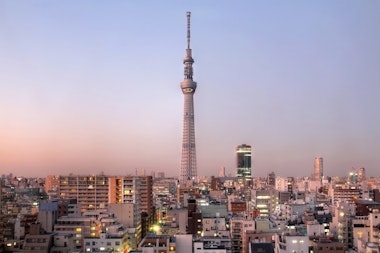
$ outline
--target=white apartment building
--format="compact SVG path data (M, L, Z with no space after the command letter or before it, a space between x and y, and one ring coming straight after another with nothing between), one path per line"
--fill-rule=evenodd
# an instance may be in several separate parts
M130 246L132 239L127 237L129 236L127 229L115 218L113 214L104 209L93 210L82 213L78 212L79 207L76 205L69 205L69 216L59 217L53 231L63 235L72 234L74 238L75 251L82 251L91 252L96 249L111 247L115 250L120 249L133 248ZM110 245L108 245L108 239L110 239ZM119 242L122 242L119 246Z
M275 239L275 253L290 253L288 252L297 253L308 253L309 251L309 237L306 235L302 235L295 232L292 232L288 233L276 234Z
M125 243L124 244L125 239L123 235L119 236L115 236L109 235L106 233L101 233L99 237L93 238L84 238L84 246L85 252L125 252L127 251L124 251L129 249Z
M193 243L194 253L227 253L227 249L220 245L214 244L208 244L202 241L198 241L200 242L195 242Z

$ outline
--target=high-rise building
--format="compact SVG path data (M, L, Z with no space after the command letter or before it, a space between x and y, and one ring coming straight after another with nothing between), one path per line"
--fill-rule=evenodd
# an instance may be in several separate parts
M294 191L295 182L294 177L287 177L287 191L292 194Z
M353 167L352 166L349 172L349 176L348 179L349 183L353 184L357 184L359 181L359 175L357 170Z
M275 187L276 181L276 177L274 172L272 172L268 174L267 179L267 184L273 187Z
M314 161L314 179L317 180L321 180L323 176L323 158L321 157L316 157Z
M53 199L58 197L59 181L60 183L59 177L57 176L52 175L48 175L45 179L45 192L48 194L49 198Z
M366 179L365 168L363 167L361 167L358 172L358 178L359 182L361 182L365 180Z
M151 176L117 176L95 175L70 175L68 176L59 176L59 188L58 186L59 197L63 199L76 199L82 211L95 210L105 208L107 207L109 203L132 203L138 206L139 213L145 212L152 217L154 213L153 198L153 180Z
M144 212L151 216L154 214L153 192L153 178L150 176L140 176L141 183L140 184L140 193L139 191L140 197L140 212Z
M157 178L165 178L165 172L161 171L157 172Z
M238 145L236 149L236 155L237 171L237 175L238 181L242 182L243 181L251 181L252 179L251 169L251 165L252 149L250 145L242 144L243 145Z
M105 175L76 175L62 176L62 175L58 177L59 179L59 185L58 194L59 198L66 199L76 199L82 211L93 210L106 207L109 201L109 177Z
M4 241L4 229L5 222L3 220L3 189L4 183L2 178L0 178L0 241Z
M219 170L219 174L218 172L219 176L220 177L226 177L225 167L223 165Z
M193 66L194 61L192 57L192 52L190 48L190 17L191 13L187 11L187 47L185 57L183 62L185 66L184 67L184 79L181 83L180 87L184 95L184 104L183 127L182 156L181 158L180 181L185 182L188 180L194 179L197 175L196 156L195 140L194 117L194 113L193 96L195 92L197 85L193 80Z

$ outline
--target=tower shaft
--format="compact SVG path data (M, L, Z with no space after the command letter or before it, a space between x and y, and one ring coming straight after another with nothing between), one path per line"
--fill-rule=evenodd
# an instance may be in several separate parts
M181 167L181 181L189 180L197 176L196 156L195 139L194 114L193 93L184 94L184 105L183 128L182 150Z
M181 83L181 88L184 95L184 105L183 128L182 151L181 159L180 180L182 182L193 179L197 176L196 156L195 139L194 114L194 107L193 96L195 92L197 85L193 80L193 66L194 61L192 57L192 53L190 47L190 12L187 12L187 47L184 60L184 79Z

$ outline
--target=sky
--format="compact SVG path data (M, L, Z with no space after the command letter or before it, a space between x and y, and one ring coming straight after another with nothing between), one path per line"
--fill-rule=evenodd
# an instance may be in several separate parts
M35 176L103 173L113 175L134 174L136 170L163 171L169 176L179 176L182 134L183 100L180 83L183 79L183 62L186 46L186 12L191 10L191 45L194 61L194 80L198 85L194 98L198 175L218 175L218 171L223 165L228 173L235 174L235 147L240 144L250 144L253 148L253 176L264 176L273 171L280 176L310 176L313 171L314 157L321 156L324 160L324 175L329 176L346 176L351 168L364 167L368 176L379 176L380 158L380 2L375 0L361 1L352 0L314 1L173 1L110 1L5 0L0 2L0 175L12 173L21 176Z

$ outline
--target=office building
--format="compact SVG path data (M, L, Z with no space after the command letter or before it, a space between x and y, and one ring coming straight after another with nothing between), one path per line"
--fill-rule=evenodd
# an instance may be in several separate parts
M258 214L259 217L269 217L279 205L279 199L278 192L274 189L268 188L270 189L263 189L251 190L251 200L256 209L259 213Z
M321 157L316 157L314 160L314 179L317 180L322 180L323 174L323 158Z
M364 182L362 181L366 180L366 176L365 169L364 167L361 167L358 172L358 178L359 182Z
M238 145L236 149L236 157L237 173L237 177L239 182L252 182L251 163L252 153L252 149L250 145L242 144L243 145Z
M272 187L274 188L276 184L276 177L274 172L272 172L268 174L267 179L267 184Z
M219 169L218 176L221 177L226 177L226 171L224 166L223 166Z

